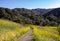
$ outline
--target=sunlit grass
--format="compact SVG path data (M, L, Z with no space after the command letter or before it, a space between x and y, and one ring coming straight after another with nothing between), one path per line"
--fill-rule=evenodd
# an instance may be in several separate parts
M23 25L13 22L5 20L0 20L0 41L18 41L19 38L30 30L30 27L34 29L32 29L33 31L33 41L60 41L60 36L58 30L59 28L50 26L46 26L42 27L44 26L31 25L25 25L27 26ZM60 31L60 30L59 30L59 31Z
M0 41L17 41L20 36L28 32L30 29L29 27L25 27L20 24L9 21L5 20L0 20Z
M39 27L34 27L33 34L33 41L60 41L60 37L57 30L57 27L53 27L49 26L50 27L46 26L44 27L40 28L42 27L37 28Z

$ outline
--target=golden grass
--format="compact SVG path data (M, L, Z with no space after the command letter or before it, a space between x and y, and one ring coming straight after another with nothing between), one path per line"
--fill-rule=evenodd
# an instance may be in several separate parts
M49 26L50 27L46 26L42 28L41 27L37 28L38 27L34 27L33 34L33 41L60 41L60 35L58 35L57 27L53 27Z
M0 20L0 41L17 41L20 36L26 33L31 29L28 27L27 28L17 23L12 22L10 21L4 20Z
M18 39L19 38L24 34L28 32L30 29L31 26L33 29L33 41L60 41L60 35L57 34L59 34L57 30L57 27L47 26L44 27L40 26L42 27L35 25L29 25L25 26L17 23L5 20L1 20L0 18L0 41L17 41Z

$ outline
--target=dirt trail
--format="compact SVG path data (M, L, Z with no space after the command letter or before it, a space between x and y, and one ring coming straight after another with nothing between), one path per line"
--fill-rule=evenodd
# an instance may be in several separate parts
M31 30L21 37L20 38L18 41L32 41L32 31L33 33L32 28Z

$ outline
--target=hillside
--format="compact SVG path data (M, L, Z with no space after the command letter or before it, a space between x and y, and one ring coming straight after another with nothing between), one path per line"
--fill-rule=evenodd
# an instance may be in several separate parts
M35 9L31 9L34 11L40 12L37 14L42 14L42 15L54 9L44 9L39 8Z
M60 36L57 31L57 28L55 27L48 26L41 28L42 27L38 28L40 27L36 27L34 28L33 37L33 41L60 41Z
M31 29L27 26L27 29L26 26L24 26L20 24L6 20L1 20L0 18L0 41L17 41L19 37L20 37L26 33Z
M50 22L54 22L60 24L60 8L57 8L43 15L45 19L46 17Z
M32 39L32 41L60 41L60 37L57 27L50 26L46 26L42 27L44 26L31 25L22 25L18 23L13 22L6 20L4 20L0 19L0 41L18 41L19 40L20 41L20 38L24 35L26 36L21 39L24 40L22 39L29 40L29 38L33 38ZM27 36L26 34L27 32ZM30 32L31 32L31 33L30 34ZM32 37L30 37L30 36L31 36ZM26 38L27 38L28 39L26 39Z
M60 16L59 12L60 14L60 9L59 8L53 9L30 9L20 8L16 8L12 9L0 7L0 19L5 19L16 22L22 24L31 24L35 25L46 26L46 25L49 26L56 26L60 24ZM43 13L44 13L44 14L43 15ZM50 13L50 14L49 15L49 13ZM49 18L49 16L50 16L50 17Z

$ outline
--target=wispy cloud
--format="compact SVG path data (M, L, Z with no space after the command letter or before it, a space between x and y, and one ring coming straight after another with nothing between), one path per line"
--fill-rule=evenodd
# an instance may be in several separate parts
M55 8L60 7L60 0L58 2L54 3L51 4L45 7L46 8Z

